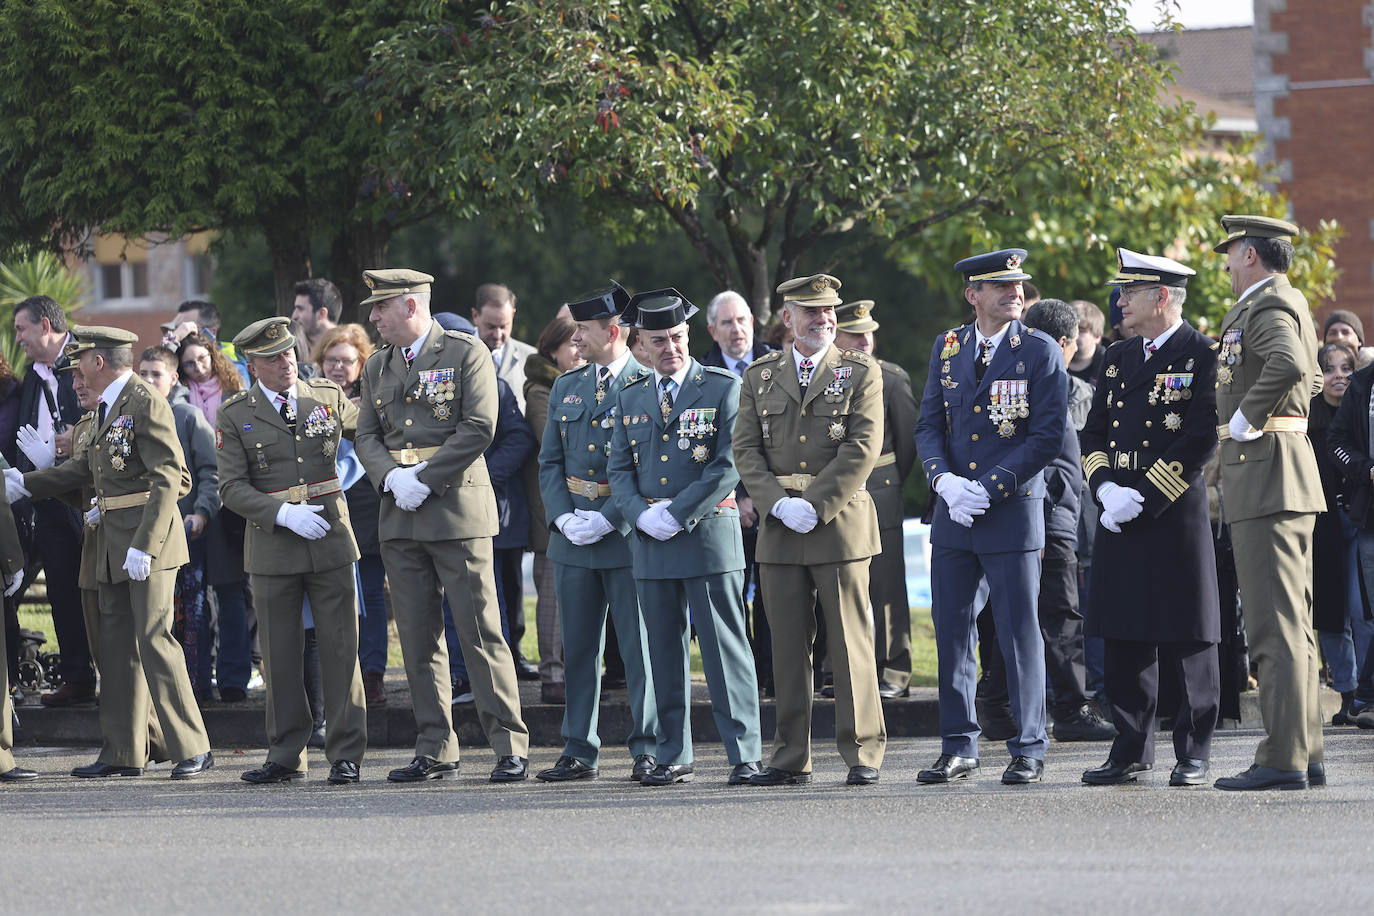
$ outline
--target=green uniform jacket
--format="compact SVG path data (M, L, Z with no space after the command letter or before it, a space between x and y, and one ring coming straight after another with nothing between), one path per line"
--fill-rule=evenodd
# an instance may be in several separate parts
M218 409L216 438L220 496L224 505L247 520L244 548L244 567L249 574L274 575L326 571L350 564L360 557L342 491L308 498L307 503L324 507L320 517L329 523L329 529L321 539L308 540L275 523L278 510L291 496L280 492L293 486L314 484L337 478L336 456L341 437L352 438L357 426L358 410L337 384L322 377L296 382L297 404L296 432L292 433L282 416L257 383L225 400Z
M1322 375L1316 362L1317 342L1307 301L1283 275L1276 275L1231 307L1222 324L1218 372L1217 407L1218 425L1226 425L1238 407L1251 426L1261 430L1271 417L1307 417L1311 398L1321 390ZM1285 511L1320 512L1327 510L1312 446L1306 434L1287 432L1267 432L1258 439L1240 444L1228 438L1221 441L1222 497L1226 521L1235 522Z
M493 440L498 406L495 369L488 349L475 335L445 330L435 322L408 370L401 347L385 346L373 354L365 364L355 449L371 481L380 490L389 471L401 465L388 450L438 448L419 477L433 492L414 513L399 510L391 493L382 493L378 533L382 540L410 539L432 541L494 536L499 530L496 503L483 453ZM452 399L431 403L421 373L443 372L452 371Z
M744 371L734 442L736 467L762 518L756 556L757 563L807 565L869 558L882 552L877 517L870 494L864 488L882 448L882 377L874 359L861 351L836 349L833 345L815 360L816 368L803 400L791 348L760 357ZM820 520L816 528L804 535L792 531L770 513L774 503L786 496L802 496L816 508ZM785 489L775 475L815 475L805 490Z
M52 497L93 484L97 496L110 498L147 491L150 495L146 505L105 511L96 530L95 549L97 581L112 584L129 581L123 566L130 547L150 554L152 570L175 569L189 561L187 542L176 500L190 491L189 478L170 405L162 395L131 373L99 429L92 422L80 443L74 445L72 459L59 466L26 473L25 484L35 499Z
M24 567L24 555L3 479L0 474L0 571L7 579ZM9 714L7 708L4 714ZM2 465L4 459L0 459ZM0 642L4 637L0 636Z
M652 373L622 389L608 468L613 497L621 515L631 524L650 504L648 500L671 499L668 512L685 529L663 542L634 529L635 542L633 572L636 579L682 579L745 569L738 509L717 505L732 494L740 479L733 458L732 438L738 411L740 380L731 372L692 361L666 424L660 410L656 376Z
M548 414L539 453L539 482L549 534L548 558L557 562L582 568L607 569L632 566L628 535L633 526L633 518L626 519L611 496L569 492L568 477L607 485L607 463L618 414L618 397L623 387L645 378L648 373L631 355L617 377L611 378L599 403L596 397L597 364L590 364L563 374L555 380L550 396ZM571 544L554 525L555 518L578 509L599 510L616 530L593 544L579 547Z
M902 487L918 457L914 436L919 411L908 374L904 369L893 363L878 359L883 381L883 411L884 415L882 456L892 455L892 462L875 466L867 481L867 488L876 508L880 529L900 528L904 520Z

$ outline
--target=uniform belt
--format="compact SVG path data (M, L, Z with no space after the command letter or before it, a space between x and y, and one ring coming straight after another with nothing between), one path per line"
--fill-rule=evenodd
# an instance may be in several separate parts
M1308 417L1271 417L1264 426L1262 432L1270 433L1275 432L1306 433L1308 429ZM1217 426L1217 433L1219 440L1224 441L1231 438L1229 424Z
M1140 453L1137 451L1112 451L1110 454L1110 468L1117 470L1138 470L1140 466Z
M894 465L896 460L895 453L893 452L884 452L878 458L874 466L876 468Z
M299 484L282 490L266 492L267 496L282 497L288 503L305 504L309 499L341 492L342 488L338 478L334 477L329 479L309 484Z
M399 465L410 466L429 459L439 452L440 447L426 447L417 449L412 448L388 450L391 456Z
M150 491L142 491L140 492L109 497L100 496L96 498L98 507L103 515L107 511L143 506L150 501Z
M588 499L594 499L609 496L611 492L609 484L586 480L575 477L565 477L567 487L570 493L581 495Z
M715 506L717 508L729 508L733 509L737 508L737 503L735 498L732 494L724 499ZM653 498L645 497L645 502L650 505L661 502L666 502L671 501L671 498Z
M803 492L815 481L815 475L807 473L799 473L788 475L774 475L779 485L785 489ZM858 490L866 490L866 483L859 485Z

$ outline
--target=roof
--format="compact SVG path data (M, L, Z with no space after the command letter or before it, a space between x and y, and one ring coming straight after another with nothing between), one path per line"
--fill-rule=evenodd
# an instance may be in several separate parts
M1180 65L1176 77L1179 88L1203 93L1246 106L1253 111L1254 99L1254 29L1250 26L1141 33L1139 37L1159 48L1163 57Z

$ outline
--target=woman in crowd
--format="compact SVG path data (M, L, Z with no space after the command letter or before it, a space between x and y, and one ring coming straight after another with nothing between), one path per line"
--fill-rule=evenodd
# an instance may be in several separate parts
M224 355L220 347L203 333L195 333L184 338L176 352L182 383L187 387L191 404L201 410L209 424L214 429L218 407L222 400L240 390L244 387L237 371Z

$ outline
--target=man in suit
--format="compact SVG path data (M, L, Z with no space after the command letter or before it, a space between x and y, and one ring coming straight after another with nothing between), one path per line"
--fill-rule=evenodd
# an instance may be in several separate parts
M816 631L815 610L818 599L826 623L835 683L836 740L852 786L877 782L886 740L868 609L869 559L881 551L877 514L865 485L881 452L882 378L875 361L866 354L834 346L840 280L821 274L786 281L776 289L784 297L782 316L795 341L788 349L760 357L745 371L734 441L736 466L763 519L757 557L773 641L773 667L777 698L777 729L771 762L750 781L756 785L803 784L811 780L812 648Z
M1114 285L1122 287L1123 323L1137 335L1110 347L1080 444L1089 489L1102 509L1096 534L1089 633L1104 638L1104 677L1117 734L1106 762L1083 773L1083 783L1099 785L1127 783L1152 767L1161 664L1180 687L1180 707L1163 711L1175 722L1173 734L1176 761L1168 782L1172 786L1200 785L1206 780L1212 735L1218 716L1220 689L1217 644L1220 639L1220 617L1212 533L1202 469L1216 448L1215 345L1181 319L1187 280L1195 271L1169 258L1139 254L1122 248Z
M907 372L895 363L877 359L883 378L883 449L866 485L878 514L882 552L871 561L869 580L869 598L874 620L874 641L880 695L885 698L908 697L912 665L909 598L907 594L903 531L903 484L917 458L913 434L919 411ZM875 305L872 300L857 300L837 308L836 346L874 355L875 333L881 325L871 316Z
M12 753L14 716L11 704L7 660L9 656L5 640L4 628L0 628L0 783L25 782L36 778L38 774L32 770L17 766ZM6 598L19 590L24 578L24 560L20 539L3 481L0 479L0 574L3 574L4 594ZM0 456L0 468L8 465Z
M525 411L524 390L525 372L524 365L529 356L537 351L534 347L511 336L515 313L516 297L509 287L498 283L487 283L479 286L476 292L476 301L472 313L472 321L480 337L490 350L498 376L509 384L516 395L521 412Z
M369 359L363 371L356 451L374 485L383 491L378 528L418 731L415 757L408 766L391 771L389 781L410 782L441 778L457 771L459 749L451 718L451 683L443 629L442 596L447 594L465 653L480 722L498 759L490 778L497 783L527 778L528 731L522 720L513 660L502 634L492 571L492 538L498 531L496 504L482 453L492 441L497 410L496 375L488 352L474 336L442 329L429 314L431 275L408 269L365 270L364 281L373 292L361 305L371 305L370 318L385 343Z
M220 495L225 505L249 521L245 541L245 569L250 574L257 606L267 693L266 719L269 748L265 765L240 774L244 781L261 785L305 778L306 747L314 727L304 683L303 601L308 598L317 642L327 728L325 750L331 765L328 781L333 784L357 783L367 738L365 702L357 653L357 607L353 564L359 557L335 463L341 438L355 432L358 410L336 383L323 378L297 382L295 339L284 316L255 321L233 339L258 382L227 400L219 407L216 437Z
M127 749L130 756L118 761L100 760L72 771L81 778L140 774L148 759L148 703L154 707L171 758L180 761L171 773L173 779L192 778L215 764L181 651L170 630L176 571L189 557L176 499L189 489L189 480L168 401L132 373L134 334L121 329L90 326L76 331L77 346L68 352L69 368L82 373L83 383L99 396L96 421L74 458L65 464L23 475L12 469L4 471L10 490L42 498L94 486L100 513L95 547L100 601L99 639L104 698L100 708L101 730L114 737L106 745Z
M81 514L56 499L34 501L31 508L33 516L32 541L26 545L30 562L44 570L48 597L61 660L62 687L41 697L42 705L56 707L93 704L96 697L96 678L77 585L82 536ZM33 428L40 442L52 445L56 462L65 462L72 454L71 427L82 414L72 387L71 376L61 371L69 365L63 349L70 340L67 319L60 305L48 296L34 296L17 303L14 312L15 339L30 361L22 382L18 417L20 424ZM37 466L24 454L17 461L19 471L32 471Z
M939 663L939 712L943 751L933 767L917 773L921 783L945 783L977 773L979 725L975 713L975 622L980 579L986 578L1008 684L1016 732L1006 743L1013 760L1001 776L1004 784L1040 782L1047 743L1043 644L1037 617L1041 550L1044 546L1043 469L1059 451L1067 418L1067 384L1062 351L1053 341L1021 324L1025 249L1009 249L968 257L954 266L965 275L964 297L976 314L974 323L946 331L934 344L915 438L927 481L939 496L931 529L933 613Z
M623 387L648 375L626 348L627 329L619 320L630 296L615 282L610 288L568 304L576 329L571 339L578 345L588 364L563 374L553 384L538 458L540 489L550 533L548 556L553 563L564 647L566 706L561 730L566 744L555 765L536 774L540 780L560 782L597 777L600 744L597 728L607 613L611 614L624 667L631 725L627 743L634 758L630 778L638 781L653 771L657 717L644 620L635 589L628 536L632 522L612 499L606 471L619 412L616 401Z
M1217 779L1216 787L1229 790L1294 789L1325 784L1318 652L1312 626L1312 538L1316 514L1327 509L1311 444L1305 433L1310 400L1321 388L1322 376L1316 362L1317 342L1307 302L1285 276L1293 255L1291 239L1299 230L1292 223L1267 217L1231 214L1221 219L1228 237L1213 249L1224 255L1236 301L1222 323L1218 369L1217 408L1225 518L1229 523L1252 658L1259 665L1261 715L1267 734L1260 742L1252 767L1236 776Z
M625 387L620 395L608 470L613 497L623 517L635 521L634 576L647 633L659 727L655 769L640 782L657 787L693 778L690 708L691 693L689 651L692 622L695 626L716 723L732 767L728 784L743 784L760 771L761 746L758 687L743 614L743 551L734 489L738 481L731 444L738 408L740 379L726 369L704 367L689 356L687 320L698 310L673 288L643 293L632 299L621 321L635 323L653 359L654 372Z

